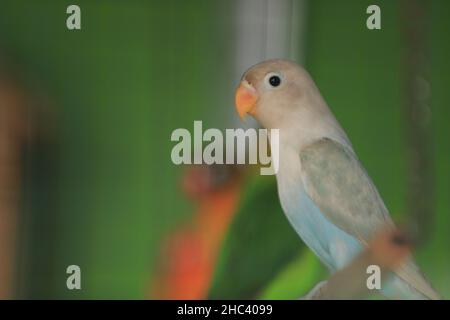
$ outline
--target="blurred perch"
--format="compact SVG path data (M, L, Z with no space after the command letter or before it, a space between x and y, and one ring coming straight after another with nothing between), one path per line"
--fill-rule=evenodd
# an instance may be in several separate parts
M372 265L379 266L382 284L390 273L407 260L411 251L411 246L405 235L396 229L395 231L383 231L375 238L370 246L353 260L348 266L336 272L326 281L320 283L303 299L321 300L362 299L374 293L380 293L377 289L370 290L367 285L367 280L372 274L367 272L367 268Z
M0 299L10 299L14 297L14 280L16 277L14 270L18 270L15 265L17 246L17 233L18 217L20 198L20 189L22 158L23 149L29 134L29 121L27 115L27 102L26 95L22 88L17 83L11 73L5 71L5 65L0 60Z

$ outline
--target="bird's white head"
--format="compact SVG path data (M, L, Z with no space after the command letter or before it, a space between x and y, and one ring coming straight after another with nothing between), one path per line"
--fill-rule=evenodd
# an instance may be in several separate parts
M340 127L321 95L314 82L306 70L292 61L277 59L262 62L251 67L244 74L236 91L235 102L238 113L242 119L248 114L252 116L264 127L268 129L280 129L280 132L290 136L302 136L304 141L317 138L338 136L338 140L347 140L346 136Z

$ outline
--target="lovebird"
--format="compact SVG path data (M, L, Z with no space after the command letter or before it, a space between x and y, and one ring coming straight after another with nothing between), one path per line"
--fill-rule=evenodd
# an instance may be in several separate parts
M282 208L290 223L300 237L330 271L334 272L344 267L360 252L364 249L380 229L394 225L387 209L374 184L354 152L351 142L331 111L311 77L306 70L294 62L276 59L262 62L251 67L243 74L235 96L235 104L238 113L242 119L248 114L254 117L260 125L266 129L279 129L279 167L276 176L279 197ZM440 299L439 295L425 278L411 258L395 270L389 280L383 283L381 293L389 299Z

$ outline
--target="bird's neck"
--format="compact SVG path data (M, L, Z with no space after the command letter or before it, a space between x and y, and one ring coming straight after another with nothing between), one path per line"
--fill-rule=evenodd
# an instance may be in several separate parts
M294 117L288 121L293 121L279 129L279 138L280 144L283 148L292 149L299 152L309 145L324 138L328 138L337 142L347 147L352 150L351 144L346 134L331 113L329 118L320 118L320 120L303 115L303 116Z

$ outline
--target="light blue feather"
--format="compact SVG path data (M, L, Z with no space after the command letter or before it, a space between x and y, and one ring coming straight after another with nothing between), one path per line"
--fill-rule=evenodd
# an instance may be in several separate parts
M299 192L300 198L296 207L288 210L287 215L289 221L305 243L311 248L320 259L331 271L335 271L346 265L362 248L360 243L355 239L337 227L332 223L322 214L320 210L306 193L303 190Z

